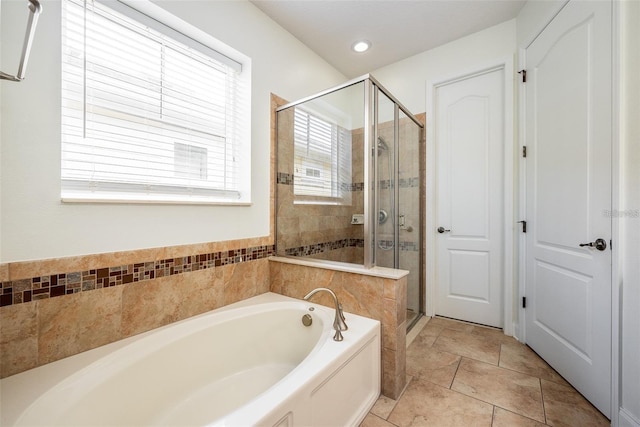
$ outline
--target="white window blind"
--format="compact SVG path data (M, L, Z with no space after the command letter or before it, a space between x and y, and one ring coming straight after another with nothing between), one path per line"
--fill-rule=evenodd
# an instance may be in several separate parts
M161 24L147 25L150 18L130 10L125 15L97 1L65 0L62 31L62 157L61 168L63 200L181 202L248 202L243 185L248 171L245 141L241 141L239 128L247 121L239 115L242 110L240 65L221 55L206 55L207 48L195 49L167 34L176 34L173 29L162 30Z
M294 115L294 196L308 196L307 200L312 200L339 203L351 203L351 133L347 129L304 111L300 108L296 108Z

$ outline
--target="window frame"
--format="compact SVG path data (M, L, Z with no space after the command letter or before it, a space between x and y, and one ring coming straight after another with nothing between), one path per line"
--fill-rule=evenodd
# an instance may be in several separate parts
M224 44L210 35L185 22L156 5L146 0L127 1L113 0L76 0L75 3L86 3L82 7L91 2L99 3L120 13L197 51L238 70L237 79L240 86L238 93L241 105L236 106L233 120L236 121L237 137L234 142L236 151L232 161L237 164L238 181L235 191L219 190L197 186L165 185L158 183L150 185L140 181L125 183L110 182L105 184L99 180L93 182L88 179L69 180L65 176L61 165L61 200L66 203L88 202L93 203L122 203L191 204L239 205L251 205L251 61L249 57ZM101 185L105 185L109 190L93 191ZM65 8L70 0L63 0ZM66 19L64 10L61 19ZM193 143L193 147L199 147L198 143Z

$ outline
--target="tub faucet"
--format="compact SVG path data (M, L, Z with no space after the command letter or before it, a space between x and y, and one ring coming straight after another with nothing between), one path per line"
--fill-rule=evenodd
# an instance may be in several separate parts
M336 341L342 341L343 337L341 331L347 330L348 328L345 322L342 307L333 291L327 288L316 288L307 294L303 299L308 300L314 295L318 292L323 291L330 293L333 298L335 305L335 316L333 324L334 330L336 331L333 339Z

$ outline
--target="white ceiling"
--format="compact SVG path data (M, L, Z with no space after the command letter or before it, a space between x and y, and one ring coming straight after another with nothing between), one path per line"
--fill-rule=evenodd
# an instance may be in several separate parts
M513 18L517 15L526 0L250 0L253 4L350 79L403 59ZM351 50L352 43L364 38L373 44L368 52L357 54Z

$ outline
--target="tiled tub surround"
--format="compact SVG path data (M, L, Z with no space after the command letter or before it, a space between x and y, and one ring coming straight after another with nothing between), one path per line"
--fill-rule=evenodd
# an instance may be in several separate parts
M122 262L123 254L108 254L35 262L5 264L3 283L28 282L36 286L44 284L43 277L56 277L59 282L46 293L38 293L36 298L0 308L0 376L4 377L140 333L269 291L268 264L266 257L273 253L273 245L241 248L237 246L242 240L208 245L215 251L195 255L142 261L141 255L150 255L151 250L130 253L131 264L126 264L127 275L122 275L123 267L104 267L97 263ZM88 281L96 285L75 287L75 281L60 297L53 297L59 292L50 290L60 285L61 279L83 277L83 272L90 273L84 278L93 277ZM192 247L165 248L156 253L173 256L188 249L202 249L199 244ZM105 286L107 278L97 278L106 270L113 270L112 282ZM141 265L149 268L137 273L128 273L130 266ZM41 280L21 279L19 275L30 273ZM139 281L129 280L128 274L137 274ZM83 265L81 273L68 268ZM231 248L224 251L216 250L226 247ZM62 270L68 273L53 273Z
M271 291L295 298L302 298L307 293L317 287L326 287L333 290L342 304L344 311L379 320L382 326L382 392L386 397L398 398L406 383L405 361L406 335L406 299L407 279L406 272L378 267L368 271L361 267L344 265L336 267L335 263L325 263L299 259L275 257L270 259ZM318 294L312 298L314 302L333 307L333 300L326 294Z
M397 397L405 385L406 295L406 277L399 271L379 268L369 271L352 272L335 270L336 266L320 261L306 260L310 265L295 265L272 261L267 258L248 260L236 256L231 263L184 272L151 279L89 290L0 307L0 374L5 377L107 344L270 291L300 299L313 288L325 286L335 290L344 306L345 311L379 320L382 325L382 393L391 398ZM81 259L63 259L20 264L2 265L3 277L8 282L10 266L18 272L36 271L41 274L66 266L86 265L89 272L94 269L89 264L90 256ZM110 258L122 260L122 254L103 254L94 256L94 262L103 261ZM312 301L332 307L332 301L319 293ZM177 248L166 248L162 253L173 253ZM382 270L388 277L375 277ZM240 249L233 249L234 254L244 252ZM139 255L132 257L139 263Z

